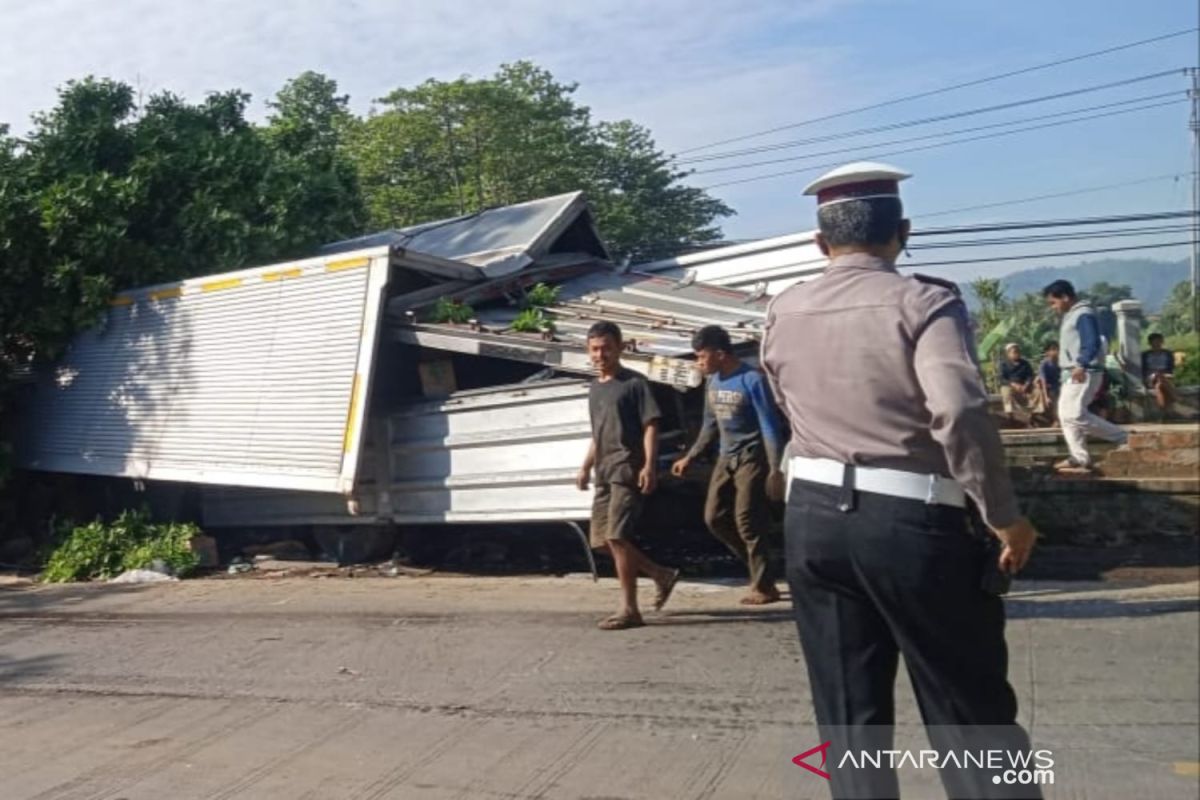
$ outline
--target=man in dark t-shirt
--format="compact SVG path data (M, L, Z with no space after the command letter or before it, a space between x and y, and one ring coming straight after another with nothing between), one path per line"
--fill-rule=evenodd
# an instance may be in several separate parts
M1023 417L1021 424L1027 424L1033 403L1032 391L1034 382L1034 372L1029 362L1023 358L1018 343L1009 343L1005 349L1005 360L1001 363L999 371L1001 393L1005 415L1009 422L1017 422L1018 414Z
M1152 333L1147 340L1151 348L1141 354L1143 380L1146 387L1152 392L1157 406L1164 421L1176 399L1174 383L1175 356L1171 351L1164 349L1164 336L1160 333Z
M644 498L656 488L657 431L661 414L645 378L621 366L622 332L614 323L598 322L588 330L588 353L599 374L589 388L589 409L592 433L590 449L577 478L578 489L586 491L595 469L595 486L590 535L593 549L608 549L613 557L622 591L622 606L618 612L598 623L603 630L621 630L644 625L637 603L637 578L640 573L652 578L657 587L654 609L663 608L678 578L680 572L656 564L631 541Z

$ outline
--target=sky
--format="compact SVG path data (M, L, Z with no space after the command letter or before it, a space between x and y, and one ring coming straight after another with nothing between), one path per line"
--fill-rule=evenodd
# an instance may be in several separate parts
M792 174L710 189L738 212L722 224L727 238L742 241L812 228L814 207L800 190L830 165L940 140L885 145L897 139L1019 120L1031 125L1072 118L1043 116L1175 92L1144 103L1171 103L1162 107L883 158L915 174L904 186L906 209L917 228L991 222L1188 210L1191 164L1186 67L1196 67L1200 50L1196 33L1073 63L810 124L813 119L1197 26L1198 4L1189 0L1143 0L1137 4L1078 0L1010 0L1000 3L924 0L526 0L415 2L407 0L200 0L172 4L148 1L0 0L0 120L18 133L28 130L30 114L51 107L61 84L90 74L128 81L147 94L166 89L195 100L212 91L239 87L255 96L254 116L265 116L265 102L291 77L311 68L335 78L360 114L390 90L427 80L489 75L502 63L527 58L580 87L575 97L599 119L630 119L650 127L661 149L680 158L820 137L828 140L773 153L686 165L698 169L804 155L806 160L688 176L689 184L705 186L792 169ZM989 257L1184 240L1187 234L1160 233L1149 237L923 252L912 261ZM1180 72L1071 97L938 123L857 137L845 133L1117 82L1172 70ZM962 280L1043 264L1072 264L1089 257L1031 259L936 269ZM1118 254L1175 260L1188 256L1187 246ZM790 124L790 130L703 150L692 149ZM1070 191L1070 196L973 210L968 207ZM1095 111L1127 111L1138 104Z

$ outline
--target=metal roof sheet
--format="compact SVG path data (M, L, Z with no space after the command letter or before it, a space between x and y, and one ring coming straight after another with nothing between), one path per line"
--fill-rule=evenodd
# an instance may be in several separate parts
M768 294L776 294L794 283L811 279L822 273L828 261L815 244L814 231L809 231L723 247L639 265L635 268L641 271L679 278L693 276L698 281L747 290L759 285L765 285Z
M488 278L518 271L548 252L557 237L587 212L587 203L583 193L578 191L498 208L488 209L469 215L386 231L327 245L320 250L326 254L378 246L396 247L462 262L482 269Z

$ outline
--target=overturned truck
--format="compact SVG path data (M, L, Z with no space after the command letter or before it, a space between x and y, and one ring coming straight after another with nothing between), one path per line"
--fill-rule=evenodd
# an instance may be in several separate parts
M313 258L124 292L113 299L104 320L78 337L62 360L40 371L18 446L19 464L27 469L193 485L199 491L202 522L208 528L310 525L390 525L480 522L576 522L588 519L591 497L573 484L588 445L586 329L597 320L613 320L627 333L625 364L650 378L664 410L664 460L687 436L700 411L702 377L689 357L691 333L705 324L722 324L748 356L755 353L767 304L763 296L614 267L595 229L585 201L578 192L332 245Z

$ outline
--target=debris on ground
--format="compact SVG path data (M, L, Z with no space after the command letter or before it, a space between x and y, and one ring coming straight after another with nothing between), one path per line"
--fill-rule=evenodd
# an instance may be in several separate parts
M152 569L134 569L125 571L107 582L111 584L135 584L154 583L178 581L177 577Z
M290 575L309 573L318 570L329 570L335 566L328 563L309 559L300 561L280 559L264 555L254 556L254 568L263 573L286 573Z
M239 557L235 557L228 566L227 573L231 575L250 572L254 569L254 565Z
M387 577L397 577L401 576L410 577L424 577L434 573L436 569L430 568L417 568L398 563L394 560L389 562L385 562L377 567L378 571L383 575Z

